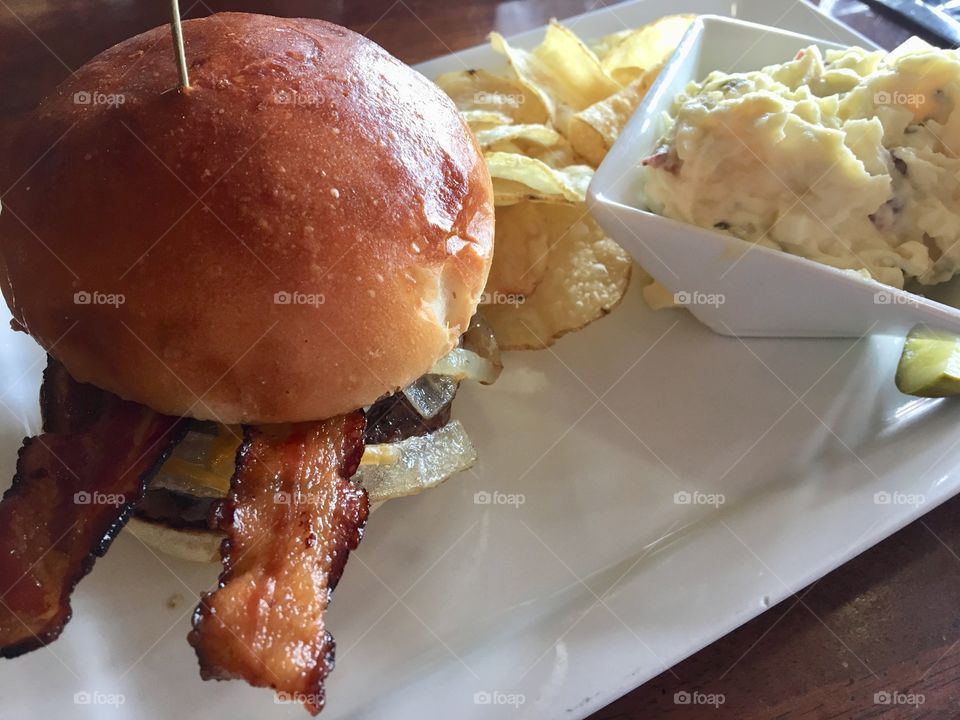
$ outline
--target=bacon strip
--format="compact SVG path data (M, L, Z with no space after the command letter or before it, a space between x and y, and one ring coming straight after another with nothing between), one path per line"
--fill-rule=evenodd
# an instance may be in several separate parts
M44 432L62 434L81 432L91 427L104 410L107 404L113 396L90 384L76 382L59 362L48 356L48 363L43 374L43 380L40 390L40 406Z
M129 516L134 503L142 496L147 481L182 435L181 421L75 382L52 358L44 375L42 402L46 433L23 440L13 484L0 501L0 657L14 657L55 640L71 617L70 596L78 581L90 571L97 557L102 556Z
M324 705L323 681L334 667L334 642L325 625L324 612L351 550L357 548L369 512L366 491L350 482L363 454L364 414L359 411L338 418L277 428L247 427L229 493L215 525L228 534L221 550L224 568L218 590L204 596L195 613L189 640L196 650L203 679L243 679L255 686L272 688L286 698L303 703L311 714L318 714Z

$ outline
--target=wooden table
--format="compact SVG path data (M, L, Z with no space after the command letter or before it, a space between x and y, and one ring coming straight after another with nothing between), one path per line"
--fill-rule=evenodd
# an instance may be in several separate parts
M960 615L960 498L951 501L841 568L593 716L594 720L637 718L960 718ZM366 34L405 61L414 62L482 42L488 31L516 32L604 5L603 0L329 0L233 0L181 0L182 9L191 17L227 8L283 15L324 17ZM167 4L158 0L0 0L0 79L0 138L8 137L10 124L67 74L101 50L129 36L167 21ZM892 46L907 34L866 11L859 3L841 0L834 11L885 46ZM723 694L725 702L717 708L678 704L674 696L682 692ZM923 694L925 700L918 708L875 703L875 692Z

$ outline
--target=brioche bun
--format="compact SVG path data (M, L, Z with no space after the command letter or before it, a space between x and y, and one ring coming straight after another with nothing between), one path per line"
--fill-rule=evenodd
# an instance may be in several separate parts
M76 378L167 414L236 423L267 423L320 419L353 410L412 382L454 346L477 306L489 270L493 240L493 188L480 151L452 102L433 84L364 37L328 22L227 12L183 23L191 87L179 92L169 27L159 27L112 47L82 67L43 102L17 138L0 220L1 286L15 319Z
M128 520L125 530L149 547L181 560L205 563L217 563L221 561L220 548L225 535L214 531L185 528L175 528L161 522L157 522L134 516Z

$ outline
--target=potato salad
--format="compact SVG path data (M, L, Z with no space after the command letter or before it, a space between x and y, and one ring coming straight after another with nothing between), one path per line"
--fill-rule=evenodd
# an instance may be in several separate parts
M742 74L712 73L703 83L692 83L673 105L660 146L644 161L644 193L653 212L847 270L865 272L878 281L900 288L914 280L925 286L947 281L960 271L960 52L936 49L914 38L889 54L857 48L824 53L809 46L789 62Z

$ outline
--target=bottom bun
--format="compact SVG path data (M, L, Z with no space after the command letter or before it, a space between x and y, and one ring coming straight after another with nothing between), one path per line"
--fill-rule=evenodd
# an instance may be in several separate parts
M180 559L195 562L216 562L220 560L220 546L224 536L220 533L208 530L176 529L159 522L152 521L137 517L131 517L125 528L144 544L151 548Z

